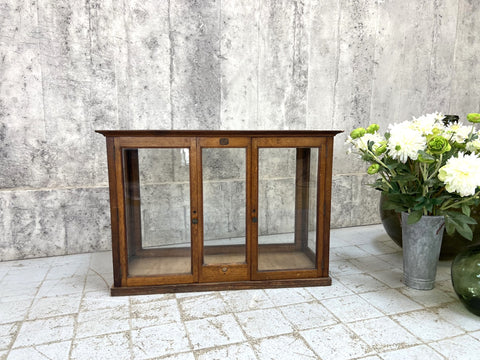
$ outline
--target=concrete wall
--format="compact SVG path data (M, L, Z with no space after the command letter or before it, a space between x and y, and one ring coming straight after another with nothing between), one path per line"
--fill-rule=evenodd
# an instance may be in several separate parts
M110 245L105 146L103 137L93 132L98 129L347 129L374 121L382 125L432 111L463 115L480 109L480 33L478 29L480 2L473 0L313 0L297 1L261 0L143 1L101 0L4 0L0 7L0 260L64 254L107 249ZM332 226L339 227L378 222L376 194L365 186L364 164L345 156L342 135L336 137L332 213Z

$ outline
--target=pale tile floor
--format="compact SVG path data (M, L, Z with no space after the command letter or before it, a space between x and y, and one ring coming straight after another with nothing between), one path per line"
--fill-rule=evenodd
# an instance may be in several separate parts
M353 359L430 359L480 359L480 319L466 311L456 297L450 284L450 262L441 262L438 269L436 288L431 291L418 291L406 288L401 282L402 251L385 235L380 225L333 230L331 238L331 273L334 284L330 287L320 287L214 292L122 297L109 297L112 272L109 252L7 262L0 263L0 359L175 359L179 360L242 359L317 359L330 360Z

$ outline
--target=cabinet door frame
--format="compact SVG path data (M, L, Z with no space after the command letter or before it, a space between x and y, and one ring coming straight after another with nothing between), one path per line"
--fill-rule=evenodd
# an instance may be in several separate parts
M195 139L191 137L163 137L159 138L149 137L116 137L108 149L109 157L114 156L114 169L111 169L114 174L116 192L115 196L116 220L118 232L116 237L118 241L112 247L114 262L114 287L124 286L128 287L193 283L198 281L198 261L195 255L198 251L197 228L193 220L197 218L198 210L198 199L196 189L196 165L197 151ZM190 209L189 220L191 224L190 231L190 250L191 272L183 274L147 275L129 275L128 244L127 238L129 229L127 216L128 208L125 192L126 186L126 176L138 177L138 163L133 162L129 164L130 169L124 166L126 159L124 150L154 149L174 149L176 148L187 148L189 152ZM136 236L141 236L141 230L134 224ZM136 239L137 243L142 240ZM127 171L131 175L126 175ZM134 218L133 222L138 222Z
M315 269L262 270L258 269L259 246L258 231L258 221L252 221L252 228L251 237L252 241L251 270L251 280L273 280L309 278L317 278L323 276L328 276L328 270L325 266L328 262L329 237L325 238L326 230L325 226L329 224L330 218L328 213L328 224L326 216L327 206L330 200L330 193L325 194L325 189L328 189L328 183L329 165L325 159L328 158L329 144L327 138L321 137L257 137L252 140L252 162L253 166L251 175L252 177L252 209L258 213L259 199L259 149L266 148L293 148L297 149L306 148L318 148L317 182L316 197L317 201L316 210L316 238ZM300 181L299 166L297 163L296 181ZM255 214L251 212L251 220Z
M332 166L333 137L323 136L306 137L290 136L235 136L228 134L215 136L117 136L107 139L107 148L110 189L112 228L112 245L114 277L114 288L169 285L173 287L177 284L185 286L193 284L206 286L210 283L228 282L240 284L246 288L257 286L248 282L254 280L264 281L266 287L269 282L273 285L282 280L308 281L313 278L320 278L319 283L329 278L329 236ZM127 210L124 157L124 149L142 149L146 148L189 148L190 215L191 274L173 274L142 276L128 276ZM316 269L274 270L258 271L258 221L258 184L259 148L318 148L317 212L316 219ZM221 264L203 266L203 189L202 148L246 148L246 206L245 210L246 264L227 264L231 275L223 273ZM226 137L229 144L222 143Z
M251 244L251 224L248 217L251 206L251 190L252 186L250 173L251 175L251 137L231 137L227 136L223 137L197 137L197 146L197 191L199 208L198 235L198 249L197 258L199 269L199 283L223 282L246 281L250 280ZM220 263L218 264L204 264L204 209L203 178L202 149L225 149L227 148L232 149L245 149L245 162L246 166L245 171L246 192L245 201L245 264Z

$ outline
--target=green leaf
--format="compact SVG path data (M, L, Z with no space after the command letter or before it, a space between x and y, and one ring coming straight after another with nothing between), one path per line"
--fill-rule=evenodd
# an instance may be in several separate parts
M401 174L394 177L392 177L392 181L404 182L413 181L417 181L417 177L415 175L411 174Z
M410 213L407 220L407 224L413 224L419 221L423 214L423 211L421 210L417 210Z
M460 213L452 212L448 212L445 217L447 233L450 235L453 234L451 227L453 226L454 228L460 235L469 240L473 240L473 233L471 229L468 225L468 223L472 224L477 222L475 220Z
M455 231L455 225L453 223L446 220L446 225L445 223L446 230L449 235L453 235Z
M471 225L477 224L477 221L474 219L470 217L458 212L459 213L455 213L455 215L449 215L452 216L455 220L456 222L460 223L469 224L473 224Z
M465 224L461 224L461 226L457 227L456 228L457 232L461 235L468 240L472 240L473 238L473 233L469 226Z
M471 210L471 209L468 205L464 204L462 206L462 210L463 214L467 215L465 216L470 216Z
M422 150L418 151L418 160L423 163L430 164L434 163L435 162L435 158L431 155Z

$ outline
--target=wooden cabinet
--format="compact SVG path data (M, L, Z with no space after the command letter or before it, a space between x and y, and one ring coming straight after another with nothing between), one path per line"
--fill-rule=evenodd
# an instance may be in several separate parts
M110 193L114 282L111 295L270 287L330 285L329 268L329 239L333 138L338 131L96 131L106 136Z

